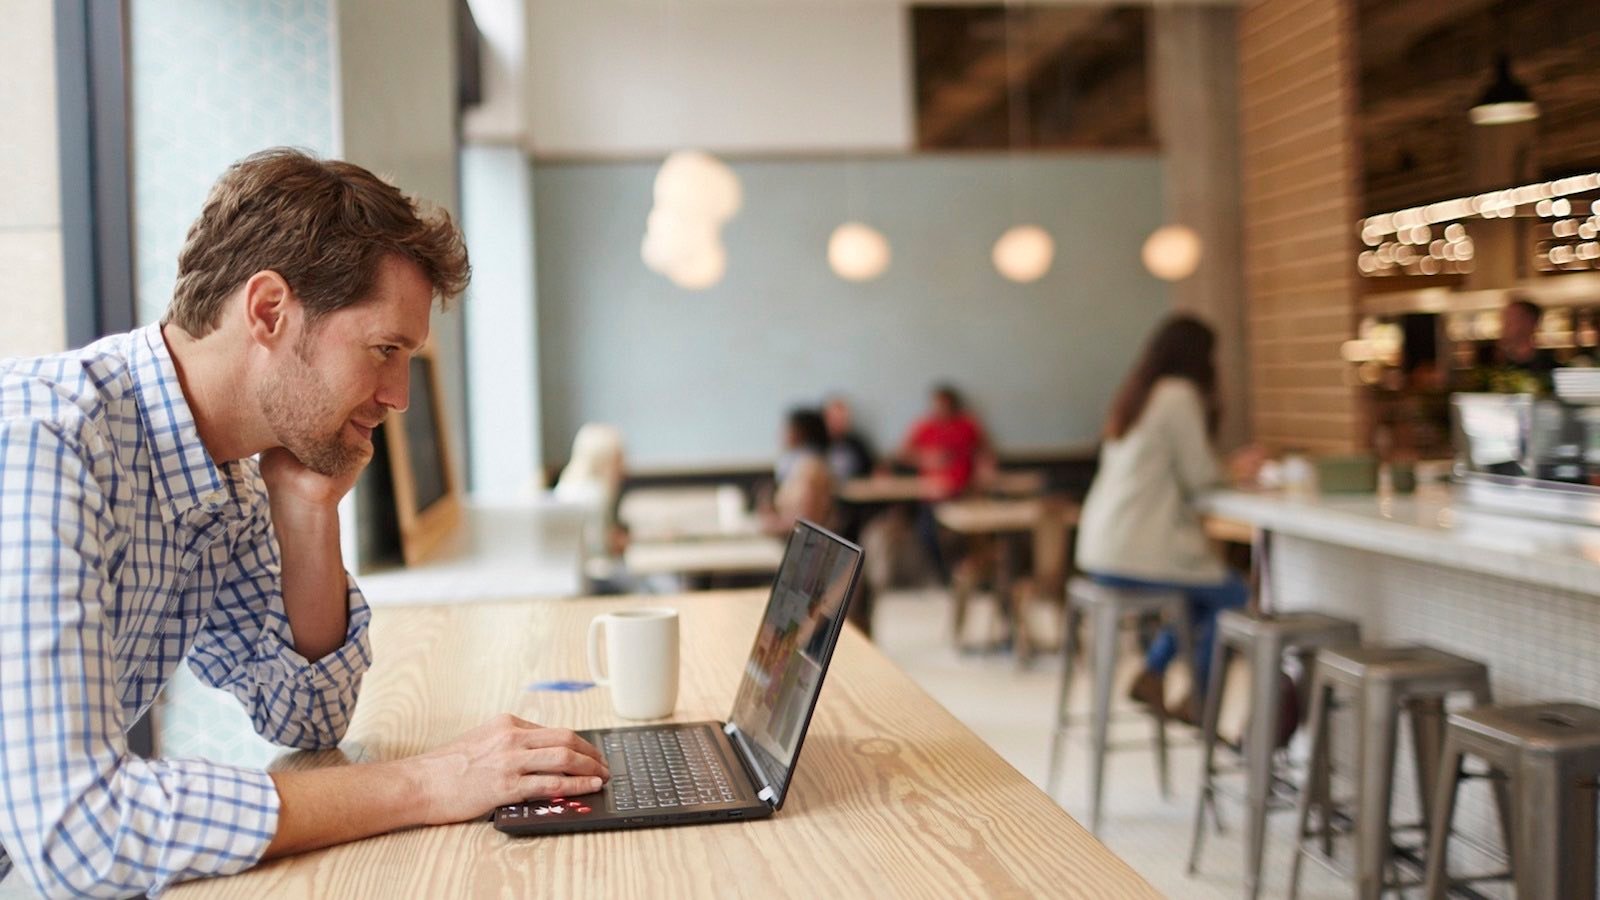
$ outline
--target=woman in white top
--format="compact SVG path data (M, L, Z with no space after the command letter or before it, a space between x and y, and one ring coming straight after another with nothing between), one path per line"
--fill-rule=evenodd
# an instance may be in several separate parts
M1174 315L1158 328L1118 393L1106 425L1097 474L1083 506L1077 540L1077 563L1092 579L1109 586L1139 589L1180 589L1187 595L1195 631L1195 675L1200 686L1206 684L1218 611L1243 606L1249 597L1246 584L1211 551L1194 500L1222 480L1213 443L1219 417L1214 359L1215 334L1207 325L1188 315ZM1151 704L1162 703L1162 678L1176 651L1175 635L1164 630L1150 646L1145 667L1131 692L1134 699ZM1193 700L1172 711L1176 715L1192 714Z

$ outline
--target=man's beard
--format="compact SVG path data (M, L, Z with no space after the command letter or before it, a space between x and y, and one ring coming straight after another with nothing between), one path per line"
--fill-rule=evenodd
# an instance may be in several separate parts
M279 444L289 451L306 467L324 476L337 477L366 462L367 451L364 446L347 442L343 437L346 418L330 404L331 393L317 371L309 365L302 347L296 346L295 359L269 375L258 387L257 397L262 413ZM320 423L338 421L331 433L320 430Z

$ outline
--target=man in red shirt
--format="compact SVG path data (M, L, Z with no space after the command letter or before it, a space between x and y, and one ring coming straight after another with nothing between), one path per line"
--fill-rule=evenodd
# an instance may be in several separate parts
M948 499L963 493L972 481L979 455L987 450L987 439L980 424L965 408L960 396L955 389L947 385L939 385L933 390L931 413L913 424L903 445L902 456L914 462L922 476L934 487L937 499Z
M941 384L933 388L931 413L913 424L902 446L901 457L915 464L930 490L929 502L919 507L916 525L918 535L943 584L949 582L949 569L939 542L937 526L931 503L961 495L971 484L981 456L988 454L988 439L975 417L968 413L958 392L952 386Z

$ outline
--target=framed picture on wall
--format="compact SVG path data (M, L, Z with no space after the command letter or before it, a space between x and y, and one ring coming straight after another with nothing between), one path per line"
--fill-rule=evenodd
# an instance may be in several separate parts
M387 446L401 549L405 565L414 565L436 553L442 541L461 525L460 487L455 481L436 363L430 345L410 360L410 404L405 413L392 413L382 425Z

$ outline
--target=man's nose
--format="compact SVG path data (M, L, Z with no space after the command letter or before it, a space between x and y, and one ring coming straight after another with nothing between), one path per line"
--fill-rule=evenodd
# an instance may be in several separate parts
M380 405L403 413L409 406L409 367L395 367L398 371L394 374L386 374L375 398Z

